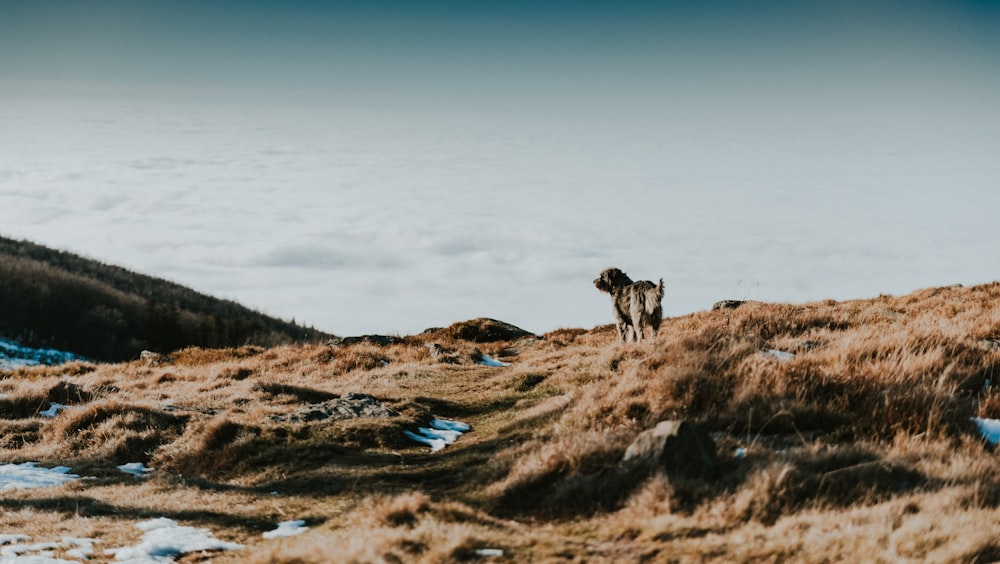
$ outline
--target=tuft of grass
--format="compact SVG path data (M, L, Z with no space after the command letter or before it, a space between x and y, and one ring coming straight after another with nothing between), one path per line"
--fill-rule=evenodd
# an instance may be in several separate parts
M588 432L571 434L542 442L528 443L510 455L513 462L505 478L493 485L489 493L499 512L521 513L541 511L551 514L570 514L581 511L588 512L596 508L614 505L624 494L625 486L621 477L608 470L616 467L628 445L627 437L624 433ZM591 494L577 497L583 491ZM597 500L604 500L600 505L594 505Z
M149 462L157 448L178 438L182 432L186 421L184 416L172 414L150 406L127 404L112 400L95 402L75 409L65 411L43 430L43 440L54 447L54 455L59 456L68 456L80 459L106 459L109 466L133 462Z
M403 526L412 527L418 522L421 516L429 511L431 506L431 498L422 492L412 492L381 501L371 510L372 518L376 525L384 526L399 527Z
M161 453L156 462L158 466L168 471L186 476L195 476L213 478L229 474L260 452L261 446L259 439L262 431L257 427L244 425L230 420L226 415L219 415L201 425L189 425L185 435L167 450Z

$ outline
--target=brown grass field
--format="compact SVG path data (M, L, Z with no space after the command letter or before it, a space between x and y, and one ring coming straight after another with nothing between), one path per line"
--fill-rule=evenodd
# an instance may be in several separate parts
M98 539L94 560L107 559L102 550L138 543L140 521L163 516L247 546L239 551L188 554L178 561L253 562L695 562L990 562L1000 558L1000 482L998 454L978 436L972 417L1000 418L1000 396L986 383L1000 377L1000 284L930 289L899 297L792 305L758 303L667 319L654 342L620 346L612 326L560 330L535 338L484 342L474 322L381 345L367 343L176 351L170 363L79 364L0 371L0 463L37 461L44 466L64 465L88 479L50 488L5 491L0 499L0 533L28 533L34 542L58 541L64 535ZM721 466L715 476L681 481L624 470L619 460L635 435L665 419L684 419L704 425L716 441ZM399 417L301 421L271 419L351 392L370 394L399 413ZM436 416L470 423L472 430L436 454L403 436ZM292 518L307 520L307 533L268 541L261 534ZM114 466L142 461L155 470L143 480L118 472ZM512 364L508 367L488 367L469 361L477 349ZM52 418L39 417L51 401L73 406ZM426 343L438 343L455 354L433 356ZM501 549L504 556L476 555L483 548ZM778 359L770 350L794 353L794 358Z

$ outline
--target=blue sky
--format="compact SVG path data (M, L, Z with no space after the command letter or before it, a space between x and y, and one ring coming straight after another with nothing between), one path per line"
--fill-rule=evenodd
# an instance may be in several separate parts
M489 100L500 95L559 99L589 94L587 88L596 88L593 97L692 90L710 90L760 81L793 81L805 87L817 82L828 87L839 81L902 78L914 80L923 72L943 72L947 78L974 81L978 71L996 71L1000 9L992 2L355 2L95 1L10 0L4 3L0 34L3 79L150 86L246 88L326 95L364 96L372 93L437 97L446 104L468 94Z
M590 326L611 320L609 304L589 283L604 266L619 266L637 278L666 278L668 316L698 310L723 297L799 301L899 293L931 285L984 282L998 277L988 258L1000 251L992 210L1000 208L1000 4L993 2L98 2L6 0L0 7L0 210L0 232L118 263L337 333L412 331L486 314L538 331L564 326Z

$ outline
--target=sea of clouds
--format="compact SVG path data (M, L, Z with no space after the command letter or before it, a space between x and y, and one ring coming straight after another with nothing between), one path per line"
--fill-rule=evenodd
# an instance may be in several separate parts
M337 334L410 333L478 316L495 317L539 333L561 327L590 327L612 321L610 300L590 283L604 267L618 266L636 279L665 279L667 316L709 308L715 300L730 298L797 302L903 293L927 286L982 283L1000 278L996 212L1000 207L997 119L954 110L961 119L914 118L913 108L828 115L767 107L748 114L693 107L649 116L627 111L605 116L516 114L275 105L158 103L10 98L0 106L0 232L131 268Z

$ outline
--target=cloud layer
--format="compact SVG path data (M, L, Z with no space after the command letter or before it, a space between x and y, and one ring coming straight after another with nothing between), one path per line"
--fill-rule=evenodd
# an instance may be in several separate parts
M537 331L610 322L610 304L589 282L605 267L618 266L635 278L665 279L668 316L702 309L723 298L801 301L898 293L932 285L985 282L999 277L991 261L1000 251L992 210L1000 209L1000 77L997 16L987 5L945 9L920 2L843 13L822 3L764 3L752 14L740 3L722 3L722 13L664 4L653 13L534 5L475 12L457 5L422 15L390 2L386 14L331 14L311 3L292 3L279 14L262 2L234 16L198 13L200 4L164 3L151 12L50 16L15 1L0 22L0 111L0 231L169 279L334 333L408 333L477 316L495 317ZM82 18L98 27L92 32L55 33L59 26Z

